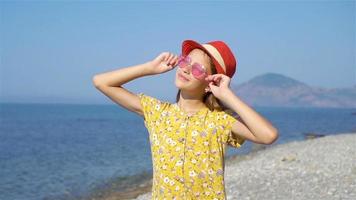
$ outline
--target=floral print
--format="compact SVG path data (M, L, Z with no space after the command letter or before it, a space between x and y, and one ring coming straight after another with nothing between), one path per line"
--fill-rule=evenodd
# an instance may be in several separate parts
M232 124L237 120L227 112L214 110L214 112L205 107L192 115L187 114L175 103L166 102L142 93L138 94L142 106L144 117L144 123L149 133L153 166L153 174L152 199L188 199L202 199L206 200L211 199L217 200L226 199L224 181L224 170L225 168L224 159L226 144L236 148L240 148L246 140L231 133Z

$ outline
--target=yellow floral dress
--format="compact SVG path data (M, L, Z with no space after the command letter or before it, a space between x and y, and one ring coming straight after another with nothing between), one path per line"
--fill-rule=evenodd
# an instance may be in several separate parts
M211 110L204 108L192 115L187 114L175 103L165 102L140 92L138 95L143 109L145 126L148 130L152 156L153 172L152 199L156 200L173 199L179 200L202 199L207 200L211 199L215 200L226 199L224 180L224 168L225 170L224 158L225 150L227 145L237 148L241 147L245 140L232 134L231 129L232 125L237 119L224 111Z

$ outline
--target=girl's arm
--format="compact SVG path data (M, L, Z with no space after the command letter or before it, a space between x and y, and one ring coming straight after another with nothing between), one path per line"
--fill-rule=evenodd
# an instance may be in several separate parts
M232 133L251 141L256 143L265 144L271 144L278 139L278 130L266 119L258 113L252 108L235 95L233 91L229 88L231 78L225 75L221 74L215 74L213 75L209 75L206 79L209 83L209 90L228 107L238 114L241 117L242 121L241 123L238 119L232 126Z
M101 92L108 97L114 102L128 110L143 116L139 98L138 99L137 95L126 89L122 85L134 79L152 74L150 71L150 67L151 63L147 62L145 63L134 66L127 67L116 70L98 74L93 77L93 82L96 88Z
M263 144L272 144L278 137L278 131L269 121L259 114L252 108L249 106L239 98L229 89L225 91L225 94L223 98L225 103L240 116L243 122L237 121L232 125L232 132L241 136L253 142Z
M93 79L93 84L97 89L116 103L128 110L138 114L143 117L142 107L141 106L139 97L135 94L131 92L123 87L124 84L137 78L149 75L153 75L163 73L171 70L175 67L178 57L168 52L163 52L157 57L153 60L145 63L133 66L123 68L112 71L106 72L99 74L94 75Z

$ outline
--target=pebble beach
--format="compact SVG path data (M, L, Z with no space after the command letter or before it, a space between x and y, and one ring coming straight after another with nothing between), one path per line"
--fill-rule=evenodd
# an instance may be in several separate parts
M238 200L293 199L314 200L318 199L329 200L336 200L334 199L347 200L356 199L356 132L354 133L343 133L299 141L295 141L277 145L244 155L231 157L226 160L225 178L226 184L226 192L228 200ZM146 193L130 199L143 200L151 200L151 195L145 186ZM104 199L108 200L123 199L113 194Z

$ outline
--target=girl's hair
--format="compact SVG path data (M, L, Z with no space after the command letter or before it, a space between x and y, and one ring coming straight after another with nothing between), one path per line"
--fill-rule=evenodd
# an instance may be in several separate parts
M215 109L219 111L225 111L233 115L236 115L233 110L230 109L222 103L219 99L214 96L212 92L208 91L210 92L205 93L203 99L204 104L208 107L211 111ZM212 74L216 74L217 72L213 62L212 61L210 57L209 57L211 65L210 66L212 73ZM181 90L179 89L177 94L176 97L176 102L178 102L180 98L180 94Z

